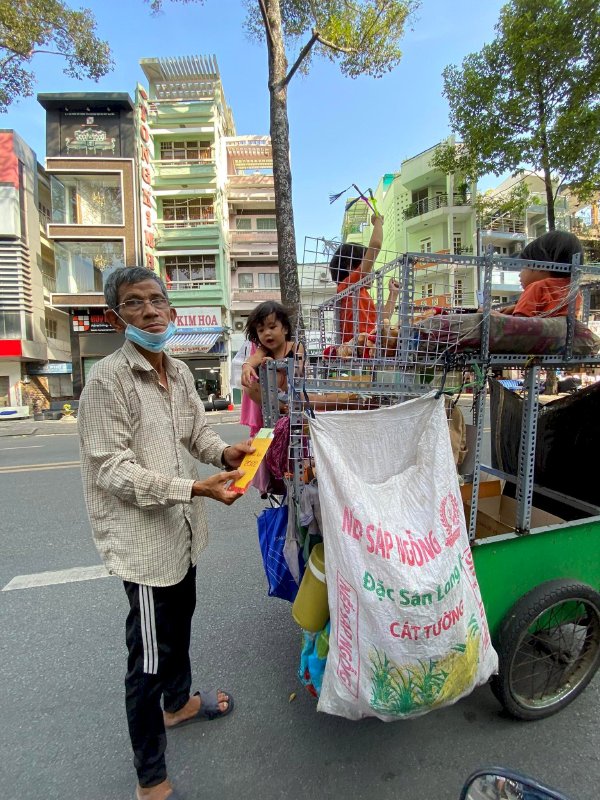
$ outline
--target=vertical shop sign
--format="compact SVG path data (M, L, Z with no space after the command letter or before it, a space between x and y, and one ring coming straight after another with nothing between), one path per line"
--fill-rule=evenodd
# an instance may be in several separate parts
M148 95L144 88L138 84L136 88L136 115L138 146L138 155L141 217L141 240L144 266L151 270L156 270L157 264L155 252L155 237L156 205L152 187L154 174L153 159L153 140L148 122L149 112Z

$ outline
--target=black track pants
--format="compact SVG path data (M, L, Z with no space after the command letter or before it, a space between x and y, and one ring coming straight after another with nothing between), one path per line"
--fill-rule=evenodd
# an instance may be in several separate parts
M167 778L165 758L166 736L161 705L161 696L165 711L174 712L183 707L190 696L191 674L189 654L191 623L196 601L196 568L191 567L184 579L176 585L165 587L152 587L124 581L124 585L130 604L130 609L126 623L126 641L128 649L128 667L125 681L127 718L137 774L140 787L150 787L158 784Z

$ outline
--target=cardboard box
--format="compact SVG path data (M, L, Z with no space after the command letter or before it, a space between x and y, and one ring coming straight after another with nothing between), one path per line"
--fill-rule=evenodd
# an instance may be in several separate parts
M487 479L482 475L479 485L478 498L486 498L501 495L502 491L502 480L495 478ZM470 504L472 493L472 483L466 483L460 486L460 491L463 502Z
M515 531L517 501L513 498L503 495L480 498L478 504L476 538L479 539ZM563 519L549 513L532 507L530 528L535 528L564 523ZM470 498L465 503L465 513L468 517L470 510Z

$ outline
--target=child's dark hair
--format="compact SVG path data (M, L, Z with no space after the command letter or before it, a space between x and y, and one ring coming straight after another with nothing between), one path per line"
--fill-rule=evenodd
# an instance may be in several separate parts
M544 234L528 244L519 254L519 258L523 260L552 262L557 263L571 264L574 254L580 254L580 265L583 264L583 247L578 237L568 231L556 230ZM561 272L552 272L555 277L567 277L569 273Z
M340 245L337 249L330 262L330 271L332 280L338 284L347 278L354 269L358 268L364 257L367 249L364 245L348 242Z
M286 341L291 341L291 323L289 314L286 308L281 304L275 301L265 301L256 307L247 318L245 328L245 332L247 339L256 345L260 345L260 341L258 337L257 330L258 325L271 315L275 315L276 318L286 330Z

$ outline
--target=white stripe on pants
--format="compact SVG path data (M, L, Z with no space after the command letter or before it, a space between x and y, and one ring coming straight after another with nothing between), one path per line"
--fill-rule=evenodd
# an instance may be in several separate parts
M153 590L151 586L139 585L140 618L141 622L141 629L143 644L144 664L143 671L147 674L157 674L158 668L158 651L156 635Z

